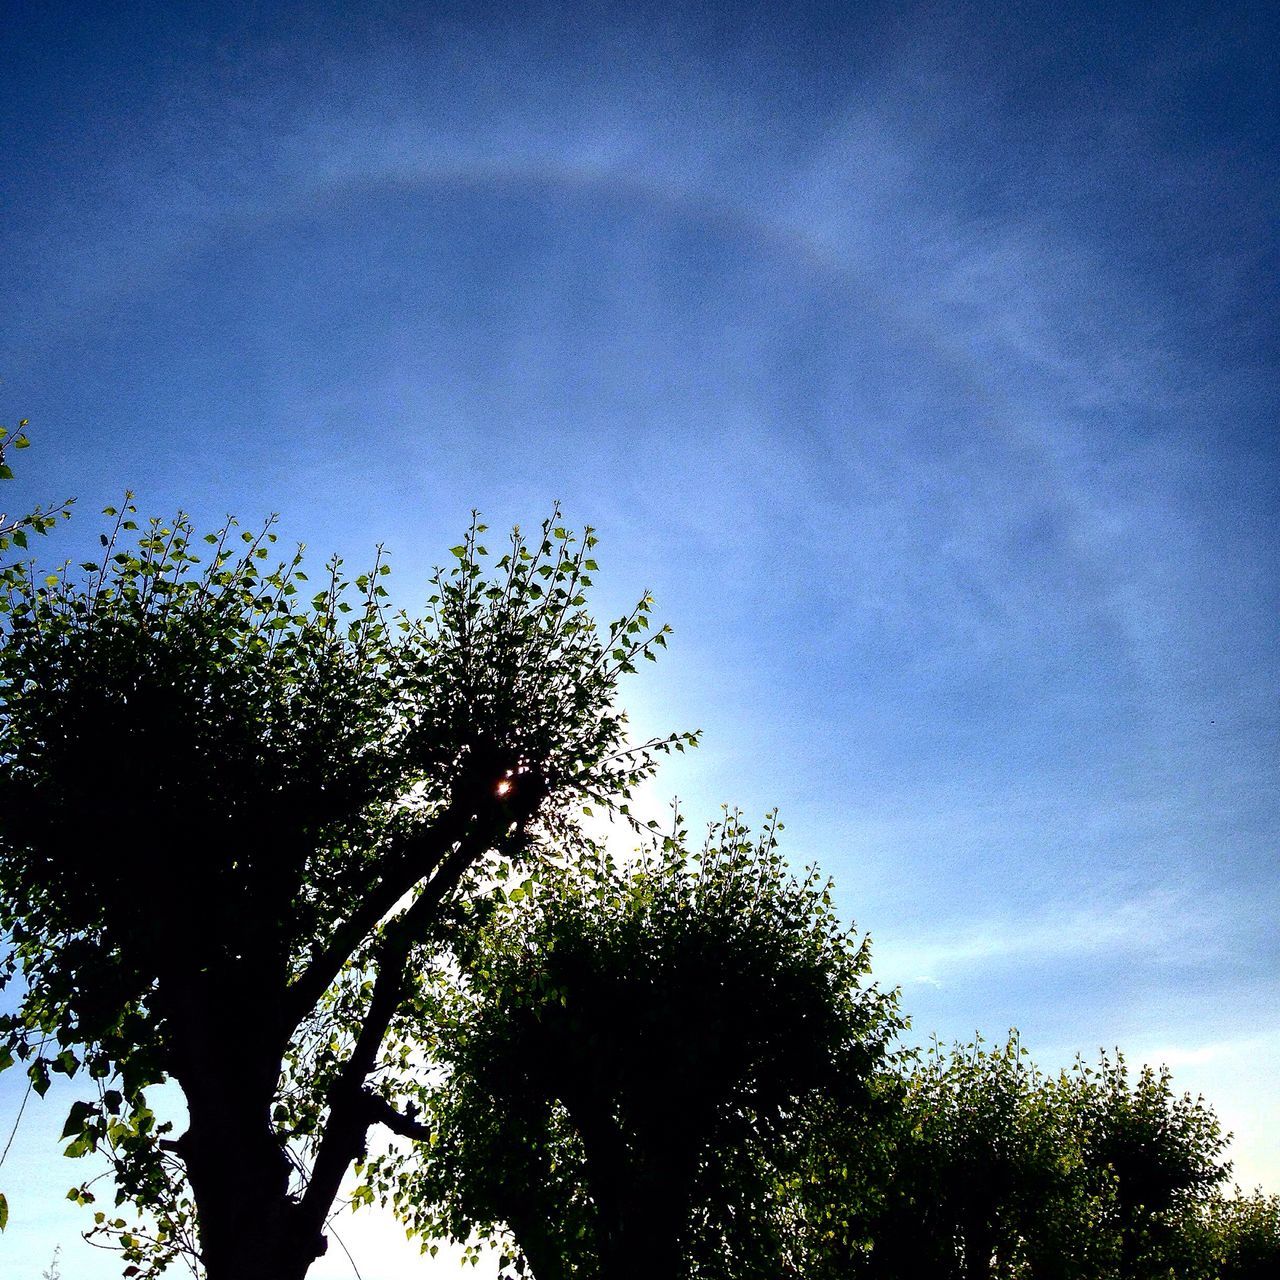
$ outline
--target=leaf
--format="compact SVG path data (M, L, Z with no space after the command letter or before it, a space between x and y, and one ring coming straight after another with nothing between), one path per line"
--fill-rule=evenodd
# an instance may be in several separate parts
M60 1139L70 1138L83 1130L85 1119L94 1112L94 1106L84 1101L77 1101L72 1105L63 1129L60 1135Z
M4 1194L0 1192L0 1232L3 1232L7 1226L9 1214L7 1200Z
M37 1095L43 1097L48 1091L50 1084L50 1078L45 1058L37 1058L28 1069L28 1076Z

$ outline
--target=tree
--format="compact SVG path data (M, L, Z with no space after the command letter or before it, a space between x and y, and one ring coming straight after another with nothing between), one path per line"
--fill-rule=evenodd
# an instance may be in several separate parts
M1219 1280L1272 1280L1280 1271L1280 1196L1267 1196L1259 1190L1247 1196L1237 1191L1232 1197L1214 1196L1205 1205L1201 1218L1210 1264L1209 1274Z
M693 740L679 734L629 749L615 695L618 679L666 638L650 627L650 597L602 632L585 611L595 540L589 529L580 542L552 518L530 545L518 533L492 568L475 522L417 618L388 612L384 563L349 582L333 560L316 595L305 592L302 551L273 566L271 525L256 534L229 525L208 537L204 564L188 520L138 522L128 502L82 574L10 574L0 648L0 929L9 943L1 979L23 983L18 1011L0 1025L0 1067L21 1059L38 1093L54 1071L87 1074L96 1087L67 1117L68 1154L109 1153L119 1204L133 1204L154 1216L149 1237L99 1209L96 1229L117 1238L134 1270L159 1269L180 1250L196 1252L211 1280L294 1280L325 1250L325 1224L346 1169L363 1154L373 1124L418 1131L367 1084L412 977L467 883L489 859L528 860L568 828L584 800L612 806L655 767L655 754ZM147 1089L170 1078L183 1089L189 1123L177 1137L147 1107Z
M475 931L405 1034L410 1042L431 1036L445 1077L421 1083L415 1101L430 1121L432 1141L372 1162L367 1195L381 1194L425 1240L511 1233L507 1263L545 1280L590 1276L613 1280L651 1277L748 1278L794 1274L784 1183L790 1175L797 1119L835 1080L868 1076L898 1026L894 999L866 985L869 945L839 925L827 886L813 873L795 880L780 859L773 821L754 839L736 815L727 815L692 859L680 828L635 863L620 863L589 847L577 863L517 888L483 930Z
M1012 1275L1019 1261L1028 1199L1046 1196L1045 1170L1056 1154L1054 1145L1033 1141L1033 1099L1042 1081L1015 1036L1003 1046L988 1047L979 1040L946 1053L936 1042L900 1082L897 1113L890 1116L886 1186L867 1229L872 1242L864 1268L873 1276L898 1279L923 1274L967 1280Z
M1145 1066L1131 1079L1123 1054L1104 1055L1096 1068L1079 1062L1069 1081L1071 1125L1081 1145L1084 1175L1098 1207L1095 1217L1097 1235L1108 1251L1109 1273L1126 1280L1153 1280L1171 1274L1189 1274L1195 1266L1194 1224L1230 1168L1220 1160L1226 1140L1215 1116L1203 1099L1175 1092L1169 1069Z
M1133 1079L1120 1055L1049 1077L1038 1071L1014 1034L1004 1046L987 1046L980 1040L945 1051L935 1043L904 1075L880 1082L881 1106L873 1113L857 1102L851 1110L834 1091L811 1153L803 1198L813 1277L860 1276L897 1280L918 1276L1015 1280L1152 1280L1157 1277L1216 1277L1205 1238L1212 1189L1225 1175L1220 1128L1204 1101L1174 1092L1168 1071L1145 1068Z

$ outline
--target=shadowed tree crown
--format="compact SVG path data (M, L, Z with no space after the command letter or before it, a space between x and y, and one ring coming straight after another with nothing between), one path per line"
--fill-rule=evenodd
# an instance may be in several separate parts
M591 849L559 873L544 872L458 950L459 971L448 971L406 1034L410 1042L432 1041L448 1075L421 1086L416 1098L435 1136L409 1156L378 1161L370 1184L397 1202L408 1223L426 1238L510 1231L538 1280L584 1277L775 1276L787 1273L788 1233L779 1188L787 1176L799 1119L822 1090L868 1078L898 1026L894 1000L866 983L869 947L837 920L828 885L814 874L795 878L778 852L772 820L758 837L730 814L691 852L681 831L634 863L620 863Z
M309 583L300 552L276 564L274 532L226 527L199 542L186 519L138 525L128 503L80 573L10 572L0 638L0 926L7 941L4 976L23 980L19 1010L0 1025L0 1063L20 1057L41 1092L51 1070L86 1071L98 1087L68 1118L73 1152L109 1148L120 1194L160 1214L157 1248L124 1231L125 1251L141 1266L186 1247L202 1257L210 1275L300 1275L324 1246L323 1227L339 1182L375 1119L395 1123L364 1086L403 993L409 957L431 939L462 885L486 857L526 858L545 834L568 827L585 800L611 806L653 769L655 753L693 740L686 734L629 748L615 694L618 678L666 637L649 626L650 598L603 630L584 611L595 568L591 531L578 540L552 517L531 542L515 532L505 553L492 562L475 522L417 616L388 610L384 563L349 581L336 560ZM364 977L339 1058L311 1074L298 1049L326 1014L326 993L355 958ZM191 1124L179 1139L160 1132L142 1090L171 1077L183 1087Z

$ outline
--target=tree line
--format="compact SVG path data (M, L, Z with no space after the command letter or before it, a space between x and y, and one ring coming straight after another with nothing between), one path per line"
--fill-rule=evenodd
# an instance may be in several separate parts
M1220 1196L1222 1135L1204 1103L1176 1096L1165 1072L1130 1073L1119 1057L1047 1079L1014 1044L910 1055L896 998L869 981L869 945L839 924L826 883L786 870L772 819L757 837L729 812L695 848L678 819L665 833L631 814L633 789L698 735L684 731L633 744L617 696L620 681L667 644L648 595L606 626L588 613L596 539L551 519L490 552L475 520L415 613L390 608L383 554L354 576L333 558L312 583L302 551L279 554L274 528L227 525L200 537L186 518L142 521L126 497L85 562L42 574L31 561L0 562L0 980L17 1009L0 1020L0 1069L19 1066L40 1095L57 1072L85 1083L63 1130L69 1156L104 1156L109 1177L71 1189L91 1217L90 1236L119 1248L126 1277L153 1275L182 1258L215 1280L299 1280L323 1252L344 1179L358 1170L357 1202L385 1201L424 1240L497 1241L506 1272L556 1277L957 1276L1253 1276L1275 1267L1280 1230L1275 1199ZM640 860L619 865L590 836L583 819L608 813L645 842ZM0 553L52 528L65 505L0 523ZM181 1088L188 1117L180 1134L147 1101L167 1081Z
M1038 1070L1014 1034L1007 1043L906 1049L897 996L870 983L868 940L840 925L828 884L814 870L797 878L779 855L776 819L754 837L737 813L726 813L695 849L681 828L622 864L593 848L521 885L519 899L499 887L401 1028L405 1044L430 1043L438 1071L409 1085L412 1102L434 1137L367 1161L359 1198L388 1202L423 1240L494 1241L506 1275L624 1280L663 1275L729 1280L874 1278L878 1280L1157 1280L1260 1280L1280 1266L1280 1198L1225 1192L1224 1135L1205 1101L1176 1092L1167 1069L1131 1069L1119 1053L1051 1075Z

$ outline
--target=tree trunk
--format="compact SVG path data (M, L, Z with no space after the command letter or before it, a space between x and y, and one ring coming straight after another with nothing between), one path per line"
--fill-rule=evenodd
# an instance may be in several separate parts
M348 1167L362 1155L371 1119L365 1104L364 1085L403 992L405 967L410 953L481 849L490 847L508 812L501 808L454 847L419 897L382 939L372 998L352 1054L330 1094L330 1114L304 1195L290 1194L291 1161L271 1122L271 1108L284 1054L299 1008L287 1017L289 985L284 956L268 950L190 973L190 967L178 970L172 986L179 996L168 1003L175 1030L176 1050L171 1073L186 1094L190 1124L176 1148L185 1162L197 1213L202 1260L209 1280L303 1280L312 1263L328 1249L323 1227Z
M995 1234L986 1222L980 1220L971 1224L964 1234L964 1280L990 1280L995 1240Z
M201 1251L208 1280L302 1280L314 1259L324 1252L326 1242L317 1232L307 1237L300 1229L297 1201L290 1194L290 1162L269 1124L270 1097L262 1101L226 1091L187 1087L190 1127L177 1145L186 1165L197 1209Z
M570 1280L569 1266L561 1243L548 1230L549 1218L537 1213L525 1213L513 1206L506 1216L516 1241L530 1267L534 1280Z
M607 1268L602 1267L602 1276L607 1280L679 1280L688 1272L682 1246L682 1221L670 1213L653 1212L654 1206L646 1202L627 1206L627 1215L614 1239L616 1246Z
M582 1130L588 1158L588 1175L597 1209L597 1239L600 1262L600 1280L679 1280L687 1271L683 1248L690 1203L690 1189L680 1160L655 1161L651 1153L629 1151L619 1132L609 1132L609 1141L600 1141L598 1129L593 1143Z

